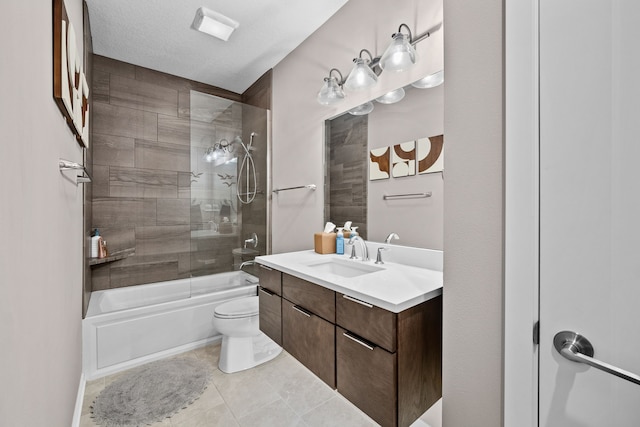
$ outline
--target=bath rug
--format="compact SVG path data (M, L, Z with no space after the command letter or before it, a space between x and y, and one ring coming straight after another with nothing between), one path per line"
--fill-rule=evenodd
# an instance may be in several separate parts
M164 419L173 415L198 399L206 388L211 376L209 364L192 358L184 358L155 361L131 370L106 387L98 396L92 406L92 418L96 424L107 427L125 427L147 425Z

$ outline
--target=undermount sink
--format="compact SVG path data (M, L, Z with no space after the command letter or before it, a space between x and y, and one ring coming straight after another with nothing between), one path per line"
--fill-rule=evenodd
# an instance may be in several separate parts
M370 265L363 264L359 261L351 261L336 259L335 258L307 265L318 272L327 273L349 278L384 270L382 268Z

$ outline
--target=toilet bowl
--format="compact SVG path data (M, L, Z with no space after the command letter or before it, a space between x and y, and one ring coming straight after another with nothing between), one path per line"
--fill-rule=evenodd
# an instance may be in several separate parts
M248 369L275 358L283 349L259 330L258 296L252 296L232 300L219 305L214 310L213 324L217 331L223 335L219 364L219 368L222 372L231 373Z

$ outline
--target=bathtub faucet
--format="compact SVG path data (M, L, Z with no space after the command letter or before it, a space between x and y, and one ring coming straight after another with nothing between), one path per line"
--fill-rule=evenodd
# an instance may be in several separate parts
M255 261L253 260L248 260L250 261L245 261L240 264L239 268L240 270L245 266L250 265L254 265L255 263Z
M251 238L244 241L244 247L246 250L248 242L249 243L252 244L254 248L256 248L258 244L258 238L256 233L252 233L251 236Z

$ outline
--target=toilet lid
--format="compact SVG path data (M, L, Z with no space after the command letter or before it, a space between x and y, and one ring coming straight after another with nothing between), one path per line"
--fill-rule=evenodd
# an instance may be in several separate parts
M258 303L259 297L257 296L240 298L226 302L217 306L214 311L214 316L220 318L230 318L249 317L258 314Z

